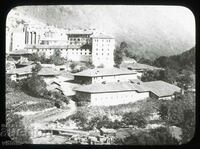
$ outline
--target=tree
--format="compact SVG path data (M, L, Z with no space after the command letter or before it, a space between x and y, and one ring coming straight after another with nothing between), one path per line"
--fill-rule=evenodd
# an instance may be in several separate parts
M64 63L64 58L61 57L61 53L59 49L55 49L54 52L53 56L51 57L52 61L53 64L58 65L63 65Z
M32 142L31 137L30 139L30 134L28 132L26 128L25 130L25 128L22 121L22 117L18 116L19 115L14 114L13 110L15 109L10 105L11 106L6 106L6 123L7 133L11 140L13 140L14 143L19 144L31 144Z
M73 71L76 66L76 64L72 62L70 65L70 67Z
M87 117L85 113L81 111L77 111L74 115L71 116L71 119L76 123L78 127L84 129L82 130L86 130L88 127L88 121Z
M161 119L166 122L167 125L180 127L181 128L183 132L182 139L182 143L186 143L189 141L190 141L194 134L195 126L195 106L194 101L195 97L188 93L187 94L176 96L174 100L172 101L161 101L160 105L159 114L161 115ZM163 109L164 108L166 109Z
M114 58L115 66L118 67L119 67L121 63L123 60L123 56L125 55L125 51L127 51L127 47L128 47L126 42L121 42L120 45L120 47L115 49L114 54Z
M94 117L89 121L89 125L90 129L94 129L95 128L99 129L103 127L103 126L101 118L97 116L98 117Z
M41 65L40 64L36 64L36 66L32 68L32 76L28 79L27 80L27 88L31 91L28 91L36 96L44 96L47 91L46 87L46 83L45 82L41 77L37 75L41 68Z
M115 49L114 54L114 58L115 66L119 68L120 65L123 59L122 56L123 58L123 54L121 50L119 49Z
M33 54L29 56L28 60L30 61L39 62L40 60L39 54L37 53L33 53Z
M148 59L142 58L140 58L138 62L139 63L145 64L152 65L152 61ZM138 58L136 57L135 57L136 59Z
M144 131L137 132L135 134L134 132L130 135L124 139L117 138L114 143L118 145L175 145L179 144L177 140L171 136L172 135L168 132L167 128L161 127L160 128L152 129L148 132Z
M127 125L131 125L139 127L145 127L147 123L146 119L145 118L141 113L133 112L127 112L129 113L124 113L124 115L122 117L122 121L127 127Z

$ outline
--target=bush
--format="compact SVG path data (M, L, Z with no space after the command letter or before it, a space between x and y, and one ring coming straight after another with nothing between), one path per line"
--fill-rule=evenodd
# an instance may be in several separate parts
M174 100L172 101L162 101L160 102L159 113L161 117L162 120L166 122L167 125L177 126L181 128L182 128L183 132L182 141L184 143L188 143L186 142L190 141L194 134L195 126L195 110L194 97L191 96L193 95L187 94L183 94L185 95L176 96Z
M147 122L143 115L137 112L127 112L129 113L125 113L122 118L122 122L126 125L125 126L131 125L139 127L145 127L147 123Z
M150 130L149 132L145 131L134 132L129 136L124 139L117 138L114 143L118 145L175 145L179 144L177 140L171 136L172 135L168 132L167 128L161 127L159 128Z
M78 127L83 128L81 129L86 130L88 127L88 120L86 115L84 115L86 114L81 111L77 111L74 115L71 116L71 119L76 123Z
M30 136L28 132L25 128L22 121L22 117L17 116L19 115L14 114L14 111L13 113L12 108L7 108L6 115L7 115L6 118L6 123L7 133L11 140L13 140L14 143L19 144L31 144L32 142L30 138Z

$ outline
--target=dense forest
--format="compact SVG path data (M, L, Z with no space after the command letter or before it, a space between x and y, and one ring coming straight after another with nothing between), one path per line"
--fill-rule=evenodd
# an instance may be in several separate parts
M182 53L182 54L170 56L169 57L163 56L160 57L153 61L152 65L154 65L158 67L168 68L176 70L180 72L184 71L182 70L193 71L191 72L195 73L195 49L194 47L192 48L191 49L187 51Z
M193 87L194 89L195 83L195 48L191 48L191 49L178 55L168 56L170 57L162 56L152 61L151 60L142 58L137 62L152 65L158 67L164 68L166 70L156 71L146 71L143 76L142 79L144 81L163 80L170 83L174 83L183 88L187 89L191 87Z

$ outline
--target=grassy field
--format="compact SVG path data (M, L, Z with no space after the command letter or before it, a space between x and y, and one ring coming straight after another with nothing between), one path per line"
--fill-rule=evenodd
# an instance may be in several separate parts
M28 111L26 110L33 111L39 111L44 109L49 108L54 106L54 103L49 100L41 98L33 97L28 95L23 92L8 92L10 93L6 93L6 108L11 108L15 110L16 111Z

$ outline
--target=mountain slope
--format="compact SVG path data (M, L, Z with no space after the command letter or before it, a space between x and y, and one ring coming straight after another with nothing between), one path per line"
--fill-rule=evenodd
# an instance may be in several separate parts
M183 7L163 9L163 8L150 7L116 6L83 6L76 6L78 5L73 6L69 5L70 6L36 6L32 7L28 6L19 7L15 8L17 11L29 17L45 23L59 27L66 28L95 28L102 31L112 35L116 38L118 46L120 42L125 41L129 46L129 52L138 56L150 59L154 59L159 56L166 56L178 54L194 46L195 44L194 18L187 9ZM182 18L187 18L187 22L186 20Z
M175 71L180 71L184 70L193 71L191 72L195 73L195 48L193 48L189 50L184 52L183 53L178 55L174 55L169 57L162 56L153 61L153 65L160 67L168 68L173 69L177 70Z

